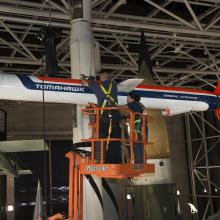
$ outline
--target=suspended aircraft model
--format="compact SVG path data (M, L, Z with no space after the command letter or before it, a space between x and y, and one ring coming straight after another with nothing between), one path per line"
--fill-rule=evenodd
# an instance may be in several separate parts
M17 75L7 74L0 74L0 100L7 100L24 101L33 102L42 102L44 97L44 102L57 103L84 104L97 102L95 96L87 87L83 86L80 80L55 78L36 76ZM220 102L219 98L220 92L220 84L217 85L216 89L212 92L208 91L184 88L168 87L145 85L140 84L144 79L128 79L118 85L119 95L119 104L125 104L128 92L133 90L142 97L141 102L149 109L161 109L164 116L171 116L192 111L199 111L214 110L218 119L220 116Z

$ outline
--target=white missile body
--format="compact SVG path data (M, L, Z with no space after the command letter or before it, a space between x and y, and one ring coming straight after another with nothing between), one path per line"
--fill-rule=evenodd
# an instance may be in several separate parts
M91 19L91 1L85 0L73 1L73 19L71 22L70 51L71 65L71 78L78 79L80 78L80 74L84 74L88 76L94 76L97 69L95 65L99 59L100 53L95 57L95 45L90 21ZM86 138L90 137L90 131L88 127L89 119L82 116L81 111L81 104L86 104L83 94L86 88L77 86L77 81L72 80L73 84L74 85L62 88L62 84L58 87L59 81L56 85L59 91L60 92L56 92L57 97L64 102L69 101L69 103L77 104L76 109L76 125L73 125L73 143L80 143L82 138ZM83 180L83 219L88 220L96 220L98 219L103 220L104 216L102 204L102 179L95 176L85 177L84 175ZM50 99L51 92L45 92L45 98ZM65 91L69 91L70 95L69 97L65 97ZM90 94L90 98L95 102L95 97ZM85 150L91 150L90 148ZM63 92L61 91L63 88Z
M44 102L55 103L60 103L79 104L79 105L91 103L97 103L97 100L94 94L86 87L82 86L81 80L40 77L30 76L20 76L9 74L0 74L0 100L9 100L33 102L42 102L44 97ZM119 94L118 98L119 100L119 104L126 104L127 95L130 90L134 88L134 91L141 95L141 102L146 108L153 109L158 109L162 110L162 114L166 116L170 116L193 111L205 111L209 109L215 109L217 106L217 95L213 92L187 89L152 86L146 86L138 85L139 81L130 79L118 85ZM125 84L129 84L126 88ZM134 87L130 87L132 83Z

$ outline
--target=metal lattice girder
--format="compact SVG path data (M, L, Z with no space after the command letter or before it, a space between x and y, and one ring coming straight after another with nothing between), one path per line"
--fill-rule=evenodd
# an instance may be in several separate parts
M121 79L136 76L138 55L138 46L140 39L140 30L144 30L147 41L150 47L150 55L153 60L154 74L154 78L157 83L171 85L189 86L194 82L200 82L197 86L211 85L215 80L211 76L218 78L219 71L220 35L219 15L218 12L220 5L218 1L170 0L162 0L155 5L155 1L147 0L153 6L150 11L146 2L146 16L132 13L124 13L120 12L121 7L125 7L131 3L121 0L111 4L101 0L93 0L92 27L96 40L100 42L101 46L101 56L109 62L102 63L102 67L114 72ZM67 0L54 1L44 1L40 4L39 1L13 0L4 1L0 0L0 17L14 35L20 42L13 38L14 41L5 37L8 32L4 27L0 26L3 41L0 41L0 48L7 52L8 55L0 54L0 69L8 73L12 72L24 73L25 65L28 73L36 74L40 72L40 68L42 49L38 42L30 43L30 39L34 37L41 27L49 25L62 29L62 42L66 39L69 34L70 28L70 7ZM61 73L66 70L66 77L69 73L69 52L68 46L57 48L58 59ZM186 8L185 13L188 13L187 17L181 17L175 9L171 12L169 8L175 2ZM206 7L200 13L197 7ZM179 73L182 77L175 78ZM21 60L21 56L25 56L25 58ZM36 59L33 58L30 54L31 53ZM196 55L195 51L199 51Z
M216 213L215 202L219 200L220 196L216 192L220 191L220 183L214 174L213 171L219 172L220 166L217 160L213 160L212 153L215 150L219 147L220 139L220 127L215 123L215 119L209 120L214 117L212 117L213 112L211 112L206 114L206 116L202 113L190 113L185 115L186 136L187 142L189 167L191 184L192 196L193 203L195 204L198 209L200 218L194 218L197 219L207 219L208 216ZM203 204L201 207L202 202L205 206L205 209L203 209Z

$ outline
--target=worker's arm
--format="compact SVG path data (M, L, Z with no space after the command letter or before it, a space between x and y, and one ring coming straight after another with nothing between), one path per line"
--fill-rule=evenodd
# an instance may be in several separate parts
M82 75L81 73L80 77L82 81L82 83L84 86L88 86L88 81L83 73Z
M122 105L118 106L120 107L120 113L124 115L128 115L130 110L128 106L129 105Z
M128 105L120 105L119 107L123 109L127 109L125 110L129 109Z

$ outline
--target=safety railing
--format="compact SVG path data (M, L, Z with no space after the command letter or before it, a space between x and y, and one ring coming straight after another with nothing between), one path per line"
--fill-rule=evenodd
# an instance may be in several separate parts
M103 108L97 107L98 106L92 104L88 107L84 108L82 108L82 113L84 116L88 116L90 119L89 125L88 125L91 129L91 138L87 139L82 139L82 142L87 142L91 143L91 154L90 163L97 163L97 159L95 153L95 146L98 142L101 150L100 155L101 153L101 159L100 157L99 163L101 164L105 163L104 153L105 149L105 143L108 142L121 142L121 144L125 144L129 146L129 151L130 151L128 164L129 163L134 163L134 143L138 143L143 145L143 163L146 163L146 159L147 139L146 135L147 121L147 115L142 113L136 113L131 111L126 107L107 107ZM126 112L127 116L129 116L125 119L122 119L121 122L122 123L126 124L130 129L128 136L128 138L115 138L109 137L101 138L100 135L100 122L101 112L106 111L113 111L111 110L116 110ZM141 136L140 141L137 137L137 133L135 131L135 120L137 116L141 119Z

